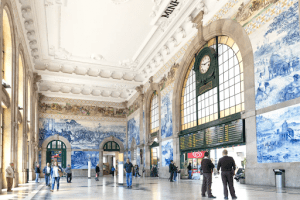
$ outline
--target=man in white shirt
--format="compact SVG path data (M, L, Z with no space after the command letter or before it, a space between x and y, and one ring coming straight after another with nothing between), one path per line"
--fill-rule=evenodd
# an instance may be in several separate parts
M11 163L10 164L6 169L6 174L7 188L7 192L12 192L11 188L12 189L14 175L14 171L13 167L14 165L15 164Z
M50 176L51 170L50 163L47 163L47 166L44 167L43 172L44 173L46 186L50 186Z

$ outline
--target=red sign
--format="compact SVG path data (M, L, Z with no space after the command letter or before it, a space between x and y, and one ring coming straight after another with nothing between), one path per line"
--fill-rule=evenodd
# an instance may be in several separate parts
M188 158L203 158L204 156L205 151L200 151L202 152L196 152L188 153Z

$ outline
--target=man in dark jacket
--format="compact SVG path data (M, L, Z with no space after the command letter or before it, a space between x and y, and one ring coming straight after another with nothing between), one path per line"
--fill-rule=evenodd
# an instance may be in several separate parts
M47 166L44 167L43 172L44 173L45 181L46 186L50 186L50 178L51 168L50 163L47 163Z
M126 162L124 166L124 171L126 175L126 179L127 185L128 188L132 188L132 176L133 166L131 162L130 162L128 158L127 157Z
M208 152L205 152L204 156L205 156L201 162L201 167L203 171L203 175L202 192L202 197L205 197L206 190L208 194L208 198L216 198L216 197L212 195L211 190L212 178L212 174L214 166L214 165L210 159L208 157Z
M171 162L169 166L170 178L170 182L175 182L173 181L174 169L175 167L172 159Z
M237 199L234 188L233 183L233 177L235 174L235 168L236 170L235 162L233 158L228 156L228 152L225 148L225 150L223 150L223 157L219 159L218 165L217 167L218 173L221 167L222 173L221 175L223 184L224 192L224 198L227 199L228 199L228 193L227 184L228 184L231 196L232 196L232 199Z
M192 167L190 162L188 166L188 168L187 166L189 177L188 175L188 179L192 179Z
M35 182L38 183L38 181L40 173L40 168L38 163L35 168L36 179Z
M67 173L67 183L71 183L72 177L72 170L70 165L69 163L66 169L65 168L65 173Z

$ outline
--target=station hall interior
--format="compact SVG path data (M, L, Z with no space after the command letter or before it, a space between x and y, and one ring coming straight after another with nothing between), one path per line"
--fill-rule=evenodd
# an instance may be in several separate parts
M0 93L0 199L167 199L206 199L211 197L209 186L205 198L202 192L203 180L207 179L202 164L208 158L214 167L211 171L211 190L216 199L235 199L235 193L226 194L222 184L224 168L218 172L218 165L226 153L234 160L232 175L236 196L244 200L281 200L300 199L300 41L299 0L0 0L0 61L2 89ZM133 166L128 168L127 159ZM128 181L132 178L132 186Z

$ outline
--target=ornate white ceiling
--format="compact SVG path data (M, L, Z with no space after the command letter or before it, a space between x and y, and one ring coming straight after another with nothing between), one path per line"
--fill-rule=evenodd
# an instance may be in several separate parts
M19 0L19 9L24 21L24 26L35 65L35 69L42 77L38 91L47 96L93 100L121 102L127 100L136 92L134 88L147 82L148 78L154 74L190 39L195 35L196 30L192 22L193 18L203 9L206 14L203 21L208 21L228 0L221 1L213 0L172 0L179 3L168 17L161 17L166 9L170 4L171 0Z

